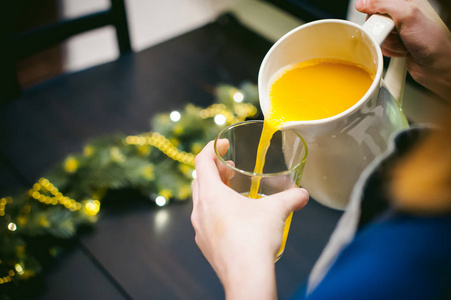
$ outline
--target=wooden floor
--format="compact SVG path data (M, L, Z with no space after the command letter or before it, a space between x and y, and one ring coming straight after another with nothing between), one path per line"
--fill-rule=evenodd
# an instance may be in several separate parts
M271 44L242 26L228 15L213 23L164 43L106 64L76 73L60 77L26 91L20 98L2 106L0 112L0 195L9 195L29 187L55 164L62 161L68 154L81 152L84 144L91 139L113 133L135 134L150 130L149 121L154 114L181 108L189 102L203 106L211 104L215 85L222 83L238 85L244 81L256 82L260 63ZM150 203L133 199L134 195L121 195L122 200L104 208L94 230L81 236L74 247L40 278L42 283L39 293L30 298L39 299L220 299L224 297L220 282L196 246L194 240L194 232L190 224L191 202L174 204L158 209ZM307 207L294 215L286 250L281 260L276 264L279 298L286 299L303 284L341 214L311 201Z

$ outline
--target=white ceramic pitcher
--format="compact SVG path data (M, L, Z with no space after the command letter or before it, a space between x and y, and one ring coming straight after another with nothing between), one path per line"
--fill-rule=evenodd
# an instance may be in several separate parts
M308 23L292 30L275 43L265 57L260 68L258 82L260 105L266 118L270 108L269 89L275 75L282 69L307 60L321 58L328 58L346 60L363 66L375 74L373 83L365 95L356 104L340 114L321 120L288 122L284 124L282 129L295 129L305 140L309 150L309 156L307 160L301 185L306 188L314 199L326 206L343 210L347 205L352 188L363 170L372 160L386 149L390 136L409 126L401 108L401 102L406 72L404 59L393 59L383 80L383 58L380 46L387 36L394 29L394 23L389 17L373 14L363 26L345 20L322 20Z

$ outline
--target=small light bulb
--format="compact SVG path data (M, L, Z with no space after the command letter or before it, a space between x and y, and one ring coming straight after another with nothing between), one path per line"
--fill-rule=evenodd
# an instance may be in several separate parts
M16 224L12 222L8 224L8 229L11 231L15 231L17 228Z
M22 266L20 264L16 264L15 267L16 270L19 275L23 275L24 274L24 270Z
M224 115L220 114L219 114L214 117L214 121L217 125L221 125L225 124L226 120L226 117Z
M162 196L157 196L155 200L156 204L161 207L165 205L166 205L167 201L166 198L165 198Z
M242 102L244 100L244 96L243 93L239 92L236 92L233 96L233 100L238 103Z
M181 114L177 111L172 111L170 114L170 119L174 122L178 122L181 118Z

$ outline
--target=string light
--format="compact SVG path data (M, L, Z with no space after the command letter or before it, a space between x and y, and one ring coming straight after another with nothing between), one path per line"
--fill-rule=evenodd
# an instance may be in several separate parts
M25 274L25 271L22 265L18 263L16 263L14 267L16 271L16 272L12 269L9 270L6 276L0 277L0 284L4 284L12 281L12 277L16 276L17 273L20 277L21 276Z
M100 208L100 202L97 200L87 200L85 204L84 203L84 208L83 208L85 213L90 216L94 216L99 212Z
M17 229L17 225L14 223L12 222L8 224L7 228L11 231L16 231Z
M244 99L244 94L240 92L236 92L233 96L233 100L238 103L242 102Z
M214 122L218 125L222 125L226 123L226 117L222 114L217 114L214 118Z
M164 198L164 197L160 195L161 196L157 196L155 199L155 203L159 206L161 207L165 205L167 202L166 198Z
M170 113L170 117L171 121L176 122L178 122L181 118L181 114L177 111L173 111Z
M24 274L24 270L22 266L22 265L17 263L14 267L15 267L15 269L19 275L23 275Z

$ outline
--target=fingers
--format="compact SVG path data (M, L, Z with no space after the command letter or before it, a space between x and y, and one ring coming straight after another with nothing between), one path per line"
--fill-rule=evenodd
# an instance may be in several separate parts
M399 32L400 27L405 23L414 22L418 13L425 10L429 11L431 8L427 1L409 0L360 0L356 2L355 8L359 11L370 15L375 14L386 14L390 16L393 20Z
M230 186L230 179L233 175L233 169L226 165L228 164L234 166L234 163L231 161L226 161L226 164L221 161L217 158L217 167L219 171L220 176L222 180L226 185ZM217 141L216 148L220 157L224 156L227 152L229 147L229 141L226 139L221 139Z
M227 185L230 186L230 180L233 176L235 172L234 171L231 167L227 165L220 161L217 162L217 167L222 181ZM232 166L234 166L234 162L232 161L226 161L226 163Z
M382 48L383 53L385 56L394 57L402 57L406 56L410 53L409 52L403 43L398 33L396 32L392 32L387 38L384 42Z
M398 30L391 33L384 42L382 46L383 55L391 57L403 57L408 55L409 53L400 36L397 31L401 31L402 20L405 20L414 5L413 2L401 0L396 1L380 0L360 0L356 2L355 8L359 11L368 15L377 14L388 14L393 20Z
M198 194L198 188L199 190L197 179L195 179L192 183L192 193L193 207L193 211L196 207L198 202L199 195Z
M307 204L309 199L309 195L308 191L302 188L294 188L286 191L285 192L285 197L286 209L287 207L289 211L296 211L301 209Z
M227 152L229 147L229 142L228 140L224 138L225 139L218 139L217 142L216 147L220 156L224 156Z
M360 0L356 2L355 7L360 12L368 14L377 14L375 13L384 14L389 14L394 19L397 15L401 14L402 10L406 8L406 2L411 2L402 0L398 1L376 0Z
M192 183L192 195L193 205L191 215L190 217L191 223L195 231L195 240L197 245L199 245L199 238L197 233L199 229L200 224L199 217L199 204L198 206L199 198L199 188L197 179L195 179Z
M293 211L296 211L301 209L308 203L309 195L306 189L300 188L294 188L266 197L269 201L279 201L284 204L280 205L281 208L287 216ZM272 199L276 197L278 199Z
M235 174L235 173L234 169L230 168L228 168L227 172L227 176L229 180L232 179ZM233 161L229 160L228 159L227 163L232 166L235 167L235 163Z
M217 165L217 158L216 154L214 150L214 141L210 141L199 154L195 157L195 164L197 176L198 184L202 185L207 184L213 180L222 180L218 170ZM229 142L225 139L217 140L217 149L219 155L224 155L227 151Z

